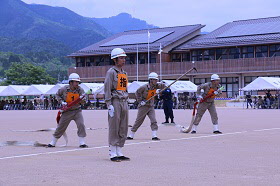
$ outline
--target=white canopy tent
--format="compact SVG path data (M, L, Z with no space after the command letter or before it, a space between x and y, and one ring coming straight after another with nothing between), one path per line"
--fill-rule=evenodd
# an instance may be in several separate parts
M93 90L93 94L96 96L98 94L104 94L104 83L103 86L102 86L96 90L94 92Z
M196 85L190 81L178 81L172 85L171 86L170 88L172 92L182 93L183 92L196 92L197 90L197 85ZM174 80L163 80L166 84L167 86L174 82Z
M132 83L128 85L128 93L135 93L138 88L143 85L149 83L147 82L133 81Z
M49 95L56 94L59 89L67 85L68 84L57 84L54 86L44 94Z
M23 92L27 90L30 86L24 85L10 85L8 86L0 92L0 96L18 96L23 95Z
M280 78L270 77L259 77L253 81L242 89L244 91L248 91L265 90L280 90Z
M9 86L0 86L0 93L5 89Z
M81 86L80 87L84 89L85 93L86 92L91 89L93 94L96 94L96 91L103 87L105 85L102 83L83 83L79 85ZM104 95L104 92L103 93Z
M47 90L48 91L56 85L31 85L27 90L22 93L22 95L37 95L46 94Z

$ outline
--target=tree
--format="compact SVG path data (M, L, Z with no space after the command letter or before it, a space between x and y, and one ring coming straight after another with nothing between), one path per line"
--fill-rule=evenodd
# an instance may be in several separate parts
M30 63L12 63L11 67L7 70L5 72L7 79L5 83L6 84L26 85L37 84L53 84L57 81L56 80L46 73L45 69L41 68L43 67L36 66Z

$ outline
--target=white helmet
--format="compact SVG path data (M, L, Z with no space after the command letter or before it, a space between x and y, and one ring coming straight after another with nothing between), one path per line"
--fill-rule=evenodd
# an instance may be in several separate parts
M76 81L80 82L80 76L76 73L71 73L69 76L69 82L72 81Z
M148 79L154 79L158 80L158 74L154 72L151 72L148 77Z
M125 52L122 48L114 48L111 52L111 59L112 59L122 56L127 56Z
M217 74L213 74L212 76L211 74L211 81L214 80L220 80L220 78Z

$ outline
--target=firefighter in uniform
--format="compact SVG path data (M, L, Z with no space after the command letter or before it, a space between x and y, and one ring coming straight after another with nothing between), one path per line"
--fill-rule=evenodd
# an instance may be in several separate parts
M156 90L165 88L165 84L161 82L158 82L158 74L154 72L151 72L148 77L149 83L141 86L137 90L135 94L136 96L137 102L141 104L138 105L138 111L136 120L134 124L131 129L131 131L127 139L132 140L134 137L135 133L142 124L144 121L146 116L148 116L151 122L152 138L152 140L161 140L157 137L157 133L158 127L155 115L154 104L154 98L150 99L150 98L156 94Z
M71 121L74 120L76 123L78 129L77 133L79 138L80 148L85 148L89 147L85 144L86 131L84 123L84 120L80 104L76 104L66 111L62 112L61 118L55 131L53 135L53 139L52 140L48 145L48 147L55 147L56 143L61 136L63 135ZM76 73L72 73L69 77L69 85L67 85L58 90L57 94L56 92L56 97L58 101L62 103L63 106L68 104L79 98L85 93L83 89L79 86L80 80L80 76Z
M215 105L214 102L215 97L221 94L221 90L220 89L221 85L219 84L220 80L219 76L217 74L213 74L211 77L211 82L199 85L197 89L197 94L198 102L204 98L208 95L213 95L205 101L200 103L199 103L196 116L195 115L195 119L193 123L192 132L190 133L194 134L196 133L199 122L200 124L201 119L204 114L206 110L208 110L210 114L213 126L213 133L215 134L219 134L223 133L219 131L218 126L218 118Z
M163 101L163 106L165 117L165 122L161 123L164 124L168 124L169 122L169 117L171 120L171 124L175 124L174 120L173 109L172 93L170 88L168 88L163 91L161 96L160 97Z
M110 157L111 161L117 162L121 161L130 160L130 159L122 154L122 147L124 146L128 130L128 102L127 104L128 94L127 90L128 80L127 73L123 69L126 59L126 55L123 49L119 48L116 48L111 51L111 59L114 61L115 65L107 71L105 80L104 85L105 99L108 109L109 136L108 139L109 145Z

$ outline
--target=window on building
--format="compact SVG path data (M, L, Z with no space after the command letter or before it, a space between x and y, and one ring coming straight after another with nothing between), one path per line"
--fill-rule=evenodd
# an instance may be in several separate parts
M203 60L215 60L215 49L207 49L209 50L204 50L203 53Z
M186 52L188 53L183 53L182 56L182 61L190 61L190 52Z
M228 55L229 49L227 48L218 48L220 49L216 49L216 58L217 60L224 59L228 59Z
M202 61L203 57L202 59L203 55L203 51L201 50L195 50L191 52L192 54L192 61Z
M210 78L195 78L194 80L194 84L198 85L208 82L210 82Z
M150 54L150 63L156 63L156 58L157 54Z
M172 56L172 62L181 62L181 53L173 53Z
M147 55L145 54L139 54L139 64L145 64L146 63Z
M85 67L86 63L85 58L76 58L76 66L79 67Z
M131 54L127 55L126 59L126 63L129 64L135 64L136 63L135 60L135 55Z
M235 97L239 94L238 90L239 92L239 78L237 77L224 77L222 78L221 79L221 85L225 87L224 93L225 92L226 92L226 96L229 97Z
M96 59L96 66L104 66L104 62L105 60L104 56L97 56Z
M86 65L87 67L94 66L94 58L92 57L87 57L86 60Z
M106 66L110 65L110 57L108 56L104 56L104 66Z
M268 46L264 45L262 46L256 46L256 58L264 57L268 57Z
M80 58L78 56L76 59L75 57L76 63L76 67L80 67Z
M240 48L235 47L233 48L229 48L229 54L228 58L231 59L236 59L240 58Z
M94 66L95 65L94 62L95 62L94 57L90 57L89 60L90 58L90 66Z
M252 46L245 46L247 47L242 47L242 58L254 58L254 47Z
M200 79L199 78L195 78L194 80L194 84L198 85L199 83L200 85Z
M280 45L279 44L277 45L270 45L269 50L269 56L272 57L280 56Z

